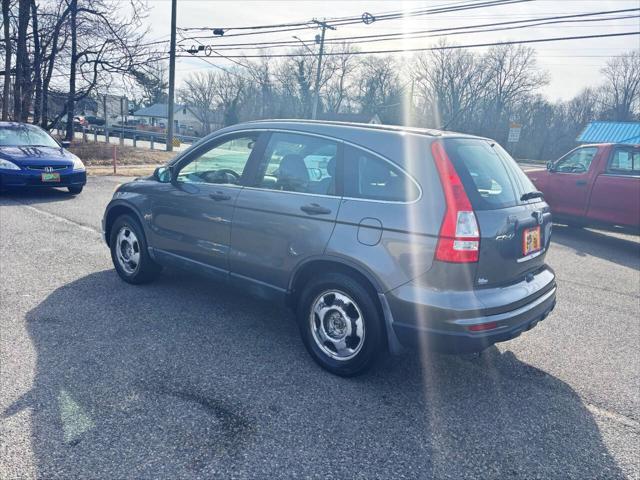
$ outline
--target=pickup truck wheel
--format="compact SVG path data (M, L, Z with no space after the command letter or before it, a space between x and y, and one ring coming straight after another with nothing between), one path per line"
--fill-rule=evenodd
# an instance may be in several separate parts
M320 366L334 374L342 376L354 376L362 373L372 366L382 350L384 336L382 319L372 296L364 286L352 277L339 273L329 273L310 281L304 288L300 296L297 312L297 318L303 342L309 353Z
M132 284L140 284L152 282L159 274L162 268L150 256L148 251L145 237L142 228L136 220L129 215L122 215L115 220L111 229L109 242L113 264L121 279Z

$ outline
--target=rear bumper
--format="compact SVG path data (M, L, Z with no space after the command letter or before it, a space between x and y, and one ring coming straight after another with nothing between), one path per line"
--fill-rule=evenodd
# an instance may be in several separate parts
M41 172L37 171L18 170L4 171L0 173L0 187L5 188L48 188L78 186L84 186L86 183L86 171L74 171L69 169L60 172L60 182L42 182L41 177Z
M535 326L549 315L555 306L557 289L552 269L545 269L531 279L506 287L464 292L435 292L410 283L386 294L392 317L391 326L395 335L402 345L423 348L446 353L467 353L481 351L494 344L512 339ZM471 330L483 324L490 324L490 330L475 331Z

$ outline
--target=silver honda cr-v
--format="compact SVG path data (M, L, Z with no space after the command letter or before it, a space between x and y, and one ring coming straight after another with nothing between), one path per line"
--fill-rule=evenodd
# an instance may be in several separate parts
M364 371L385 350L396 352L409 343L435 351L472 352L515 337L536 325L554 309L556 293L555 274L544 262L551 235L551 216L548 205L506 151L493 140L449 132L367 125L289 120L249 122L220 130L199 141L149 177L124 184L114 193L103 218L104 234L117 272L126 282L138 284L152 280L165 265L183 267L236 285L259 296L284 302L294 308L305 347L321 366L339 375L353 375Z

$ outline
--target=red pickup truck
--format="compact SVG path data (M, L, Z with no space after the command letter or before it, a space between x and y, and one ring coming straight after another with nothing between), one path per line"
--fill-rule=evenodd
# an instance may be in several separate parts
M640 145L607 144L581 145L554 162L548 162L546 170L534 170L526 172L538 190L542 191L545 199L550 206L555 219L577 226L616 226L640 232Z

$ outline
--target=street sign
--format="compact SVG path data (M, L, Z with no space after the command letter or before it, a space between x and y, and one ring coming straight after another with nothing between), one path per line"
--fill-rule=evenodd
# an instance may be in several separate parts
M516 143L520 140L519 139L522 127L522 125L512 122L509 129L508 140L507 138L508 143Z

